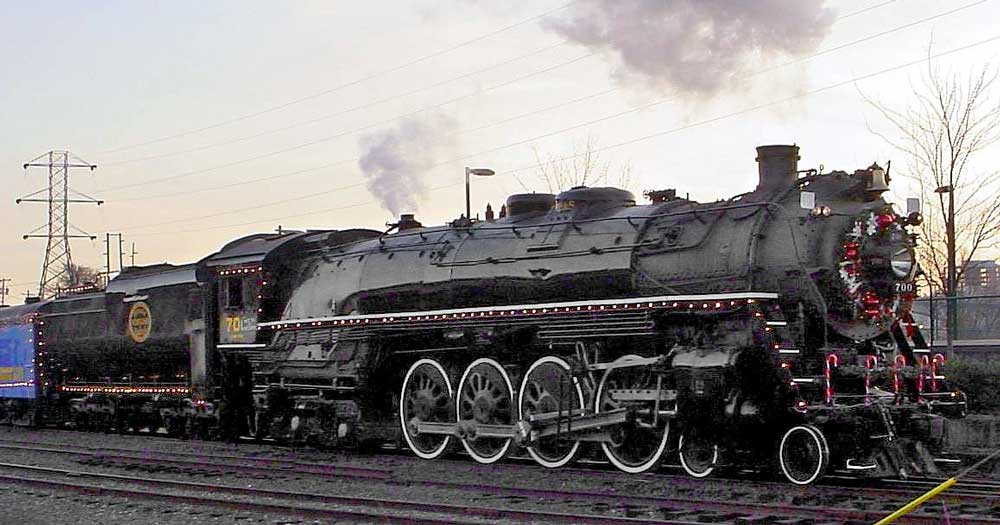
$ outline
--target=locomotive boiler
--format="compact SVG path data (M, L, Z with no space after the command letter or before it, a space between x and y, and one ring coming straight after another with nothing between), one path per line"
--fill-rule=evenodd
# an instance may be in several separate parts
M931 355L908 311L915 291L915 237L908 229L922 220L917 212L902 215L883 199L890 177L878 164L852 172L799 171L797 146L757 147L759 179L755 190L723 201L702 204L678 196L674 190L649 192L651 203L639 206L631 193L615 188L573 188L561 193L510 196L499 220L459 220L442 227L425 227L408 215L387 232L346 239L335 232L314 232L287 277L288 293L280 320L259 323L254 362L257 432L329 444L356 445L398 439L419 456L433 460L459 444L476 462L493 463L520 446L541 465L554 468L571 462L588 443L624 472L644 472L675 450L685 471L699 478L726 464L774 469L796 484L812 483L831 468L883 475L933 470L933 456L942 453L943 416L964 414L963 394L949 391L937 370L944 358Z

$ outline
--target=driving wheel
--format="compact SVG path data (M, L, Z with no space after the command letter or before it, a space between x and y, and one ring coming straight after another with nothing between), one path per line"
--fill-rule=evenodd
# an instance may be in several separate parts
M401 428L407 445L419 457L425 459L434 459L444 453L450 442L451 436L440 434L422 434L417 431L417 423L422 422L447 423L451 421L452 413L451 407L453 392L450 382L444 369L438 362L431 359L421 359L413 364L406 374L401 391L399 413Z
M518 412L519 420L523 421L534 415L564 413L575 414L584 408L584 399L582 390L576 378L572 376L570 365L559 356L546 356L534 361L523 378L518 398ZM579 441L556 434L534 439L527 448L529 455L539 464L548 468L555 468L563 466L573 460L580 448Z
M476 462L487 464L496 462L506 454L510 447L512 438L476 436L476 425L513 425L513 389L509 376L504 368L495 360L488 358L480 358L469 365L462 376L457 392L456 414L459 424L469 423L467 437L462 439L463 446Z
M600 413L622 408L631 408L635 417L628 422L611 429L612 442L602 442L601 446L609 461L622 471L630 473L642 473L656 466L664 454L669 436L669 420L664 413L663 401L658 405L655 400L643 399L634 399L636 393L656 392L658 378L645 366L626 366L630 361L642 358L636 355L627 355L616 360L603 376L596 394L595 412Z

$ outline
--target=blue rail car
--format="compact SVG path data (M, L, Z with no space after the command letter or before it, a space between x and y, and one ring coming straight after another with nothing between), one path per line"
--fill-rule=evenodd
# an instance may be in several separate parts
M36 381L35 360L36 347L34 323L5 326L0 326L0 397L10 399L36 399L38 391Z
M33 425L38 422L41 397L45 385L44 368L44 355L40 333L43 326L39 314L46 303L37 303L0 309L0 421L10 423L25 425Z

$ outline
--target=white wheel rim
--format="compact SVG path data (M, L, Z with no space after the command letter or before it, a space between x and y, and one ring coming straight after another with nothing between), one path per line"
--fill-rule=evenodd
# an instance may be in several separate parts
M683 446L684 444L684 435L682 434L679 439L678 448L678 455L682 467L688 475L697 478L703 478L711 475L718 461L719 450L718 445L713 445L713 452L711 462L711 466L701 471L694 470L685 458Z
M481 358L474 361L467 367L462 376L457 391L460 397L470 372L476 365L483 364L495 368L504 380L508 390L509 400L513 405L513 388L509 376L504 368L496 361L490 358ZM485 456L476 452L466 439L461 440L463 446L469 455L476 461L483 464L490 464L499 460L505 456L511 446L512 440L508 438L498 452L490 456ZM455 403L456 411L456 421L461 423L461 404L457 399Z
M829 458L829 451L825 438L819 430L810 425L801 425L790 428L783 436L779 448L779 465L783 473L788 480L794 484L799 485L806 485L810 484L820 477ZM820 455L820 459L813 473L805 480L799 480L794 478L789 471L784 460L784 452L788 439L793 433L799 431L806 432L817 446Z
M528 383L528 379L536 368L544 364L551 363L558 365L567 371L571 370L570 365L563 359L557 356L544 356L536 361L531 365L523 378L518 396L518 419L522 421L526 418L523 412L523 400L526 387ZM569 452L562 458L556 461L551 461L543 457L530 446L526 447L529 454L537 463L546 468L557 468L565 465L574 459L579 449L580 445L580 441L575 441ZM582 390L576 377L571 376L579 400L580 408L584 407L584 399Z
M449 398L454 399L454 392L451 386L450 381L442 366L436 360L424 358L417 361L410 367L404 379L401 391L399 410L399 418L404 437L410 449L419 457L423 459L434 459L440 456L447 448L451 440L451 436L446 436L442 443L431 452L422 452L414 443L410 435L409 430L408 423L405 419L404 401L406 393L407 387L413 374L420 366L427 365L433 367L444 379L448 392Z
M647 461L639 465L627 465L617 458L609 444L605 442L601 442L601 446L608 460L617 468L624 472L634 474L645 472L657 465L661 458L668 442L669 434L669 421L667 421L661 441L654 455ZM614 368L609 368L605 373L602 378L595 396L594 407L595 413L601 413L601 407L600 406L603 393L605 389L607 379ZM616 359L613 363L621 363L643 358L639 355L631 354Z

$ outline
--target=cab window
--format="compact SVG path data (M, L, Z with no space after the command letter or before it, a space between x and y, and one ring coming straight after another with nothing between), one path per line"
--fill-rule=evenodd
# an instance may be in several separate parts
M228 310L241 310L244 306L243 279L240 277L230 277L223 281L223 288L224 307Z

